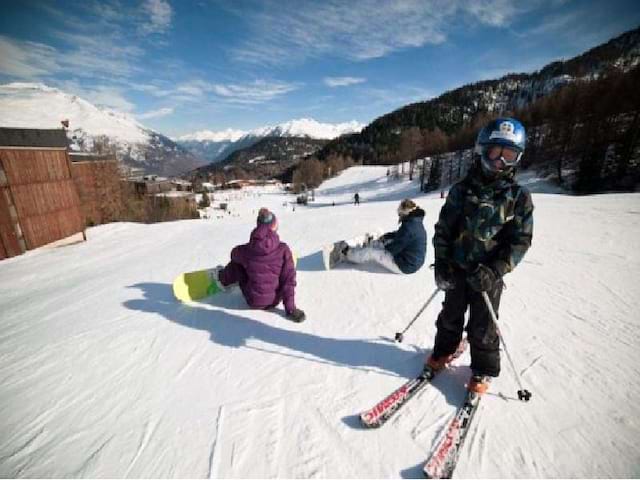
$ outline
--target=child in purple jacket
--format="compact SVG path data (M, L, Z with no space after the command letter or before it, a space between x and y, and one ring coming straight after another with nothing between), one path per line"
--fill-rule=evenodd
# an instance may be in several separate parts
M238 283L248 305L254 308L266 309L273 308L283 301L288 318L296 322L303 322L306 314L295 306L296 271L291 250L285 243L281 242L277 233L278 223L276 216L266 208L261 208L258 215L256 228L252 231L249 243L237 246L231 251L231 261L218 274L218 278L223 287Z

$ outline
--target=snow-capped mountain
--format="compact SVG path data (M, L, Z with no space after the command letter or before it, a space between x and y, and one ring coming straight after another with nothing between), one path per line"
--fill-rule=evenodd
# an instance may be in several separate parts
M318 122L312 119L302 118L274 126L268 126L251 131L248 134L260 137L306 137L316 139L323 139L330 140L345 134L360 132L365 125L355 121L336 124L328 124Z
M70 125L67 131L71 150L88 152L114 150L118 159L128 166L141 169L146 173L155 173L165 175L175 175L192 169L205 163L193 154L166 137L142 125L130 115L95 105L79 97L39 83L11 83L0 86L0 126L18 128L62 128L61 121L68 120Z
M226 158L234 152L252 146L262 139L269 137L301 137L322 140L330 140L345 134L360 132L365 125L355 121L336 124L323 123L307 118L294 120L273 126L266 126L247 131L229 129L222 131L217 131L204 130L181 136L176 139L178 143L191 151L195 154L212 162L217 162Z

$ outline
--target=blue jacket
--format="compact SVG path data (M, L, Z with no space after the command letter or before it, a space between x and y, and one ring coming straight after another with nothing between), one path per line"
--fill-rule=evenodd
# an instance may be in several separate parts
M394 257L395 262L403 273L407 274L416 272L422 267L425 261L427 244L427 238L426 231L423 225L425 213L421 208L417 208L401 220L401 225L397 232L393 232L385 235L385 239L390 240L386 242L385 247Z

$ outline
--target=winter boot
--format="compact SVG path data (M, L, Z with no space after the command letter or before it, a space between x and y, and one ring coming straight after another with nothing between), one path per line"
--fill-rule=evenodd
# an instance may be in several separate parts
M221 291L219 292L229 293L233 292L239 288L239 284L235 283L226 286L220 281L219 277L220 273L225 268L223 265L219 265L214 269L213 276L213 281L215 285L211 285L212 292L210 293L215 293L215 291Z
M492 377L484 375L473 374L468 384L467 389L471 392L473 392L479 395L486 393L489 388Z

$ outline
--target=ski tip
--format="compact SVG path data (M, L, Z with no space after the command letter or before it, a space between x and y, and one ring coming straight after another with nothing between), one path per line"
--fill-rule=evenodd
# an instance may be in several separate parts
M380 424L381 425L379 421L374 421L368 420L364 414L359 415L361 426L362 426L368 429L374 429L379 428Z

